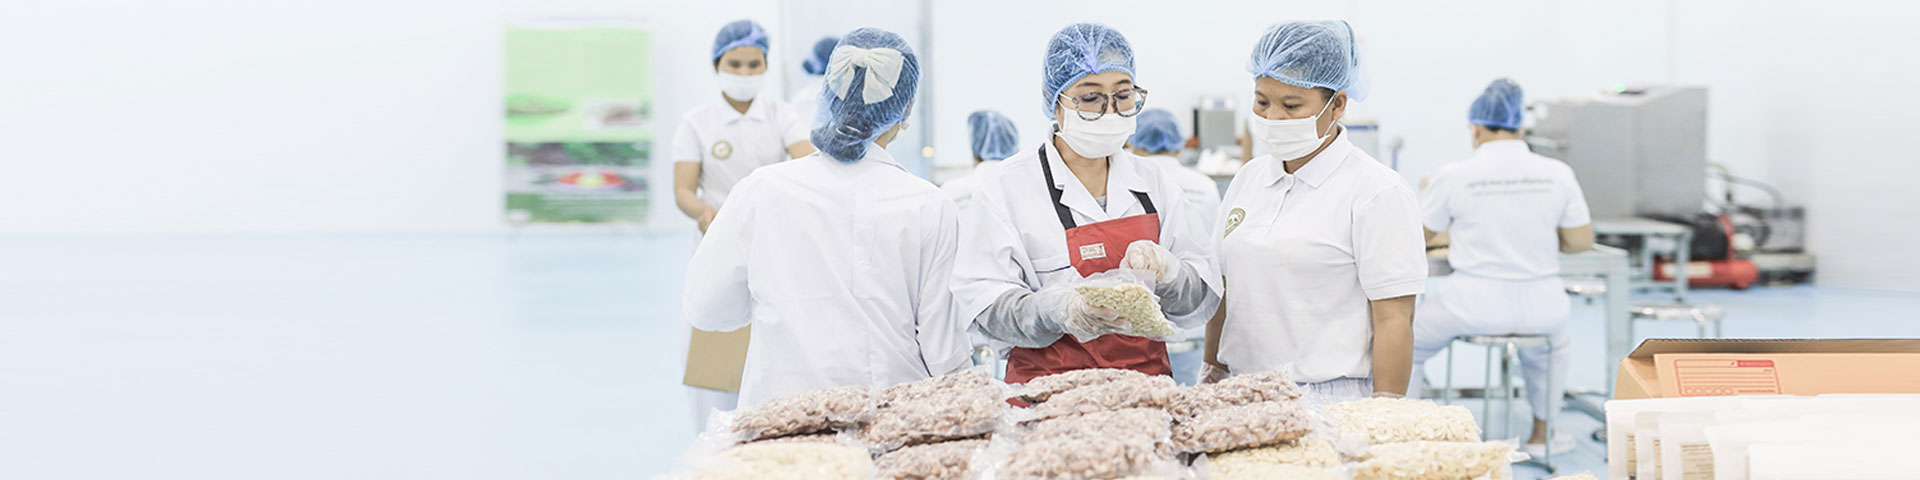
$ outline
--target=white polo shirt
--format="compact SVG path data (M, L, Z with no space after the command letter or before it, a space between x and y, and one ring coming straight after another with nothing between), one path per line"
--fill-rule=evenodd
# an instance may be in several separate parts
M789 159L786 147L796 142L809 141L809 122L799 118L789 104L769 96L762 96L751 103L747 112L741 114L723 100L716 100L687 112L677 129L672 147L672 160L677 163L700 163L699 198L709 206L718 209L723 205L732 187L758 167L780 162Z
M1430 178L1424 197L1422 220L1428 230L1449 232L1449 262L1454 270L1475 276L1502 280L1525 281L1556 276L1559 272L1559 244L1557 229L1583 226L1591 223L1590 212L1571 168L1560 161L1531 153L1522 140L1505 140L1483 143L1467 161L1446 165Z
M1293 368L1294 380L1309 384L1340 378L1371 378L1371 301L1423 293L1427 268L1415 194L1402 177L1351 144L1343 127L1334 142L1294 174L1286 173L1281 162L1265 155L1245 165L1229 185L1219 216L1220 260L1227 292L1225 299L1226 318L1220 342L1219 359L1237 373Z

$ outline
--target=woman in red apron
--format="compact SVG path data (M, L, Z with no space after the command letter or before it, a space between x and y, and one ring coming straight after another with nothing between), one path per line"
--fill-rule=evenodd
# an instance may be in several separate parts
M1211 259L1213 242L1199 216L1184 199L1176 182L1159 166L1122 150L1148 93L1134 84L1131 48L1112 27L1090 23L1068 26L1049 42L1045 109L1056 123L1055 134L1043 145L1004 160L994 168L977 173L979 190L962 209L962 236L956 259L954 287L961 314L973 318L973 329L1000 347L1009 347L1006 381L1019 384L1035 377L1088 368L1121 368L1157 375L1171 374L1166 346L1157 340L1109 334L1084 343L1064 333L1076 316L1122 325L1112 311L1093 311L1075 303L1072 286L1088 276L1119 268L1153 271L1163 312L1177 325L1190 329L1204 324L1218 305L1219 280Z

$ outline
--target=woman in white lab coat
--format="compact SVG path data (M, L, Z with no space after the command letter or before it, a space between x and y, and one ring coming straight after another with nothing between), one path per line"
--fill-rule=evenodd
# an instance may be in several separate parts
M1208 326L1207 358L1210 381L1231 372L1245 373L1291 367L1295 380L1320 393L1336 397L1403 396L1411 369L1413 297L1423 291L1427 267L1414 192L1404 179L1351 144L1339 122L1351 100L1363 99L1367 89L1350 26L1344 21L1282 23L1269 29L1256 46L1247 65L1254 78L1254 103L1249 128L1255 140L1267 144L1269 153L1253 160L1237 173L1222 202L1220 259L1227 288L1221 311Z
M1008 355L1007 381L1017 384L1038 376L1089 368L1122 368L1160 375L1170 374L1166 346L1157 340L1109 334L1083 343L1064 335L1069 324L1124 325L1126 320L1110 310L1084 308L1069 286L1087 276L1118 268L1154 271L1163 312L1179 326L1201 326L1218 303L1217 279L1211 259L1211 242L1176 184L1160 167L1133 156L1122 148L1145 101L1146 91L1135 84L1132 49L1121 34L1107 25L1084 23L1067 26L1049 41L1042 85L1043 112L1055 123L1054 135L979 173L979 188L962 212L962 239L955 269L955 291L962 318L973 320L974 328L991 339L1016 346Z
M689 266L683 315L701 330L730 330L753 325L739 405L746 408L776 397L836 386L853 385L880 388L959 370L969 364L970 345L964 326L953 314L950 282L957 231L954 207L937 188L905 171L884 149L904 127L920 75L918 59L899 35L865 27L847 34L831 56L821 97L822 119L810 136L821 153L757 170L737 186L727 209L717 217Z
M742 179L760 167L809 154L815 151L808 141L809 119L799 117L790 106L776 96L760 94L765 84L770 37L760 25L750 20L737 20L722 27L713 40L710 54L719 89L717 99L687 112L676 130L671 150L674 167L674 192L676 204L704 233L729 199L729 194ZM738 399L737 392L722 389L737 384L742 371L732 368L718 368L714 365L739 366L748 340L747 331L718 335L691 330L688 345L688 391L697 427L702 427L711 411L735 409ZM719 376L696 380L692 373L698 368L714 370Z

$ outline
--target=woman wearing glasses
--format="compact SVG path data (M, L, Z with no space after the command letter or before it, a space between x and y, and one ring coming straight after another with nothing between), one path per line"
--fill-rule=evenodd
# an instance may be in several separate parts
M1054 123L1054 133L1043 144L1026 147L979 177L979 190L962 209L960 248L956 256L954 288L960 314L973 321L973 329L993 340L1011 344L1006 375L1009 383L1021 383L1035 377L1087 368L1122 368L1163 376L1171 373L1165 344L1146 338L1108 335L1083 343L1064 335L1066 324L1093 322L1119 326L1128 321L1111 310L1091 308L1074 301L1073 289L1057 287L1115 268L1149 270L1157 275L1155 290L1166 316L1185 329L1204 324L1218 304L1219 285L1207 226L1183 199L1181 188L1160 167L1122 150L1148 94L1135 84L1132 48L1121 34L1105 24L1083 23L1065 27L1050 40L1044 62L1042 110Z
M1256 46L1246 66L1254 78L1253 110L1248 122L1253 138L1266 144L1269 153L1253 160L1237 173L1222 201L1220 261L1229 286L1220 315L1209 323L1206 356L1209 382L1231 372L1248 373L1291 367L1295 380L1320 393L1335 397L1398 396L1405 393L1411 368L1413 296L1423 292L1427 269L1416 197L1403 178L1354 146L1339 123L1352 100L1364 99L1368 87L1356 53L1351 26L1341 21L1284 23L1270 28Z

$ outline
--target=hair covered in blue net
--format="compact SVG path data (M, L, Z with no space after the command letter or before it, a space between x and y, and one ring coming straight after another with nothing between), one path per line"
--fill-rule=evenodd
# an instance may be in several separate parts
M1163 109L1148 109L1136 116L1136 131L1127 141L1134 146L1150 153L1162 153L1178 151L1185 145L1185 137L1180 134L1176 120L1172 113Z
M872 28L860 28L845 35L833 50L824 73L823 88L819 98L819 108L811 135L812 144L824 154L842 162L856 162L864 157L869 145L893 126L905 120L915 97L920 72L917 56L903 38L893 32Z
M1061 93L1086 76L1100 73L1118 71L1135 77L1134 54L1129 42L1115 28L1099 23L1086 22L1069 25L1056 33L1048 43L1043 66L1043 111L1047 118L1053 118Z
M1494 81L1488 85L1470 107L1469 120L1470 124L1516 130L1521 127L1525 108L1523 92L1519 85L1506 77Z
M769 52L769 37L763 28L754 21L742 19L727 24L717 33L713 45L711 60L719 60L725 52L741 47L758 47L765 54Z
M816 76L823 75L832 52L839 42L838 37L827 36L815 43L809 56L803 61L802 68L807 74Z
M1013 155L1017 149L1018 135L1016 128L1010 119L996 111L982 110L971 113L967 121L970 138L970 144L973 155L984 161L999 161Z
M1300 88L1325 88L1335 91L1345 91L1352 100L1364 100L1370 88L1370 80L1358 54L1353 30L1347 22L1338 20L1326 21L1297 21L1278 24L1271 27L1264 33L1254 48L1246 66L1247 71L1257 77L1268 77Z

